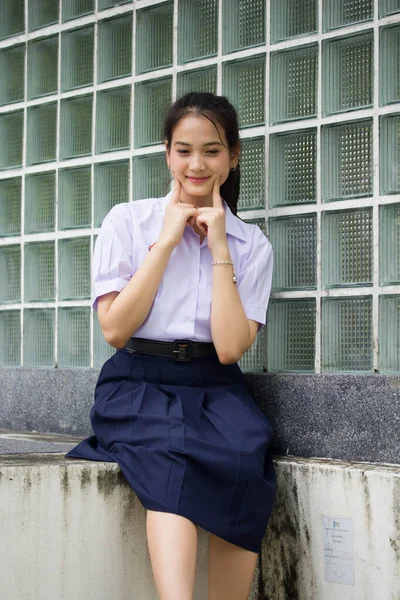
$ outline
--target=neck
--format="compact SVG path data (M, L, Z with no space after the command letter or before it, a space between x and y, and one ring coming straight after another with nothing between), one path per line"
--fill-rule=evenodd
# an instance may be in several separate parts
M187 194L182 188L181 195L181 201L187 203L191 204L198 207L213 207L213 201L212 194L205 196L194 196Z

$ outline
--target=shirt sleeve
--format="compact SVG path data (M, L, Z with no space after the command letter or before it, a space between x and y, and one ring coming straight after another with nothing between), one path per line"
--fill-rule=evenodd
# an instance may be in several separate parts
M271 290L273 267L273 251L270 242L259 228L255 225L255 230L247 256L241 266L239 278L238 290L245 313L247 318L259 322L259 332L266 323L266 314Z
M104 219L97 238L94 251L92 265L92 292L91 299L93 309L97 311L98 297L112 291L120 292L125 287L132 277L135 271L133 261L132 224L128 205L125 203L114 206Z

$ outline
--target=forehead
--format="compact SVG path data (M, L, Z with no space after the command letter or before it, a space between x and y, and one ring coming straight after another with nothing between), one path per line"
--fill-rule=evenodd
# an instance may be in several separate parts
M221 143L221 140L226 146L227 142L224 130L217 122L213 123L208 118L198 115L187 115L180 120L174 128L172 137L173 141L178 141L176 140L192 143L201 141L203 143L214 141Z

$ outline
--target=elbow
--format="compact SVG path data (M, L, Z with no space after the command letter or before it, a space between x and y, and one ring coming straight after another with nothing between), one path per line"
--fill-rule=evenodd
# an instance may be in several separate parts
M222 351L217 353L218 355L219 362L224 365L234 364L235 363L240 359L242 355L237 353L233 353L228 351Z
M127 340L120 337L117 332L113 331L105 331L107 332L103 332L106 342L111 346L117 349L117 350L120 349L124 348Z

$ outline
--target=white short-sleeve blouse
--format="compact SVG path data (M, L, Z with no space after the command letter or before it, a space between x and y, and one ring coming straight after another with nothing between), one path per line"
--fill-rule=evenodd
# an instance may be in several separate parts
M171 341L178 339L190 339L194 341L212 342L210 322L212 284L212 254L207 245L207 236L202 242L192 227L186 227L181 242L172 252L148 316L140 328L134 333L133 337ZM151 246L157 241L163 225L165 208L171 197L172 191L163 198L153 198L118 204L112 208L105 218L96 241L92 265L92 307L97 310L97 297L109 292L122 290L143 262ZM259 323L259 330L265 324L267 307L270 294L273 268L273 254L271 244L257 225L246 223L233 214L224 200L227 238L231 256L234 262L238 284L238 290L246 316Z

